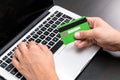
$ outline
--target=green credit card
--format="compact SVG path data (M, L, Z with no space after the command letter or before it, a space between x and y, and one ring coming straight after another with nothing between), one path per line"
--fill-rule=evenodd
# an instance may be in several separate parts
M70 43L75 41L76 39L74 37L75 32L78 32L84 30L89 30L90 28L90 27L85 16L82 17L77 19L62 25L57 27L60 33L61 38L64 44L66 45Z

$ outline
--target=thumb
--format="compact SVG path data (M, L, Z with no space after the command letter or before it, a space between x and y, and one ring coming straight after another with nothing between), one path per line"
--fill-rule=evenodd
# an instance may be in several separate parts
M88 39L92 38L92 30L88 30L84 31L76 32L74 36L76 39Z

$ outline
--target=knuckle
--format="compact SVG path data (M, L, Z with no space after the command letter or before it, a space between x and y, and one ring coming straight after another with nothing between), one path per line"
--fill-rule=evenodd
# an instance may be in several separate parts
M20 42L18 46L20 46L18 47L25 45L27 43L25 42L21 42L21 44Z
M29 48L30 51L35 51L40 48L39 47L38 45L30 45Z
M18 52L18 48L16 48L14 52L16 54Z
M18 44L19 49L23 44L22 42Z
M18 46L22 44L22 43L21 41L18 45Z

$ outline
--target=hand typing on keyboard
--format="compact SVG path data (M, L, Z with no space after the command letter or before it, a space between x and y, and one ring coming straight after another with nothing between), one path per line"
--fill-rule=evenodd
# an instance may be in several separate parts
M13 64L21 74L23 74L24 77L28 80L58 80L58 78L55 71L54 63L52 53L46 46L41 44L37 44L33 41L32 41L28 43L26 42L21 42L18 46L18 47L15 51L15 52L13 56L12 62Z
M32 29L31 28L30 33L26 34L26 37L21 41L25 42L34 41L37 43L41 43L45 45L50 49L48 50L51 50L53 54L63 45L63 41L62 43L59 32L57 29L57 26L62 24L66 24L64 23L74 20L73 18L66 15L58 11L55 11L54 14L53 14L44 21L43 23L39 24L39 26L34 26L36 27ZM14 51L15 51L16 47L13 47L15 48L11 48L13 49L9 51L2 59L1 61L0 59L0 67L4 69L8 72L16 77L20 80L27 80L25 79L26 75L25 77L18 71L20 71L18 68L18 70L14 67L16 65L16 66L19 65L15 63L14 66L13 66L13 64L11 63ZM18 51L14 53L19 54L18 50L19 52L19 50L22 51L26 50L24 49L21 50L21 49L23 46L21 47L20 45L20 48L18 46L17 50ZM28 66L21 66L25 68L30 67ZM14 60L17 58L14 58L13 61L17 62ZM32 59L34 59L33 56ZM26 44L28 43L23 43ZM18 58L17 61L19 60ZM33 74L28 74L31 75ZM37 23L36 25L38 25ZM24 52L20 52L22 53ZM38 54L37 52L36 54ZM40 55L39 57L41 57ZM49 60L48 58L47 60ZM42 60L41 62L43 62ZM22 72L22 69L21 70Z

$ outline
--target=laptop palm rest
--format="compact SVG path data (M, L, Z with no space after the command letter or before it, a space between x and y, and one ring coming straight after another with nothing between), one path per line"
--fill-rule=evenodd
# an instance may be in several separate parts
M56 55L55 54L54 60L55 58L55 65L57 73L60 79L61 80L74 80L77 76L83 69L93 57L99 49L99 47L93 46L83 49L77 49L74 45L74 43L70 43L72 44L67 45L61 52Z

